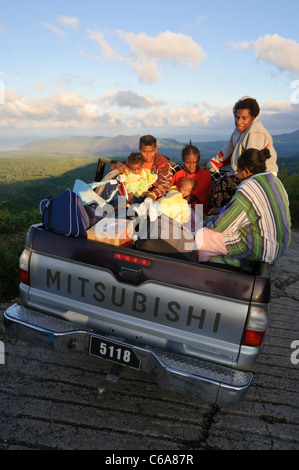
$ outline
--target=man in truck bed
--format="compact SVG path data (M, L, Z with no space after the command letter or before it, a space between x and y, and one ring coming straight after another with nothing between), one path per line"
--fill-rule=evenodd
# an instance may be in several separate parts
M152 188L145 197L149 197L155 201L159 197L164 196L171 186L173 174L170 160L168 157L161 154L157 151L157 139L151 135L146 135L140 138L139 147L143 160L143 168L148 169L154 174L157 174L157 179ZM126 163L119 162L112 165L110 169L112 170L117 168L122 173L126 171Z

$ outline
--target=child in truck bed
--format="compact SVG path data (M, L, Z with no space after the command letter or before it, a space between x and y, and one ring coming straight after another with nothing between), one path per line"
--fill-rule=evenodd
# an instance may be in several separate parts
M187 199L190 195L194 189L196 185L196 181L190 177L186 177L181 180L179 188L173 185L164 197L157 199L160 204L162 213L182 224L188 222L191 218L192 213L191 207L188 203Z
M132 152L127 159L127 165L128 171L125 173L121 173L118 179L124 184L127 194L127 199L129 204L137 203L143 201L143 196L157 179L157 175L152 173L148 170L143 168L143 160L141 154L137 152ZM102 196L107 201L113 191L115 191L115 184L111 183L108 183L103 191ZM118 194L117 195L114 197L118 197Z
M157 175L153 174L148 170L143 168L143 160L141 154L137 152L132 152L129 156L127 160L127 164L130 171L128 174L121 174L121 179L123 177L126 188L128 195L128 200L130 204L142 200L143 196L157 179Z

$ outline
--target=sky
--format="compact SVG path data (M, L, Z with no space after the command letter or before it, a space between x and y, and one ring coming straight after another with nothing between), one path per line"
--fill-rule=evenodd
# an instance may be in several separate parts
M17 142L40 138L82 135L104 136L152 134L158 137L176 138L180 142L229 138L234 128L232 109L235 102L243 96L253 96L261 107L260 120L272 135L292 132L299 129L299 0L254 0L250 2L193 0L152 0L148 2L133 0L60 0L42 1L0 0L0 146L9 140Z

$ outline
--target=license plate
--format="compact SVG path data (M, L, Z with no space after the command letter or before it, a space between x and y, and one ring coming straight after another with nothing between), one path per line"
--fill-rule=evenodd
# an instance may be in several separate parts
M137 369L140 369L140 362L132 348L124 346L120 343L110 341L100 338L91 335L90 346L89 351L91 355L105 359L124 365Z

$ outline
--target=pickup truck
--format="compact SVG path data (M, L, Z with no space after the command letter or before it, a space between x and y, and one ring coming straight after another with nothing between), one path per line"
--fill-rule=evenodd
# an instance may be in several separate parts
M46 230L41 223L30 227L26 238L24 250L20 258L20 305L14 304L5 311L4 318L7 334L31 342L38 342L53 350L73 353L77 351L109 362L116 368L130 367L153 374L158 384L166 389L196 397L201 400L220 405L233 405L240 401L252 383L254 365L261 352L263 339L267 326L270 295L270 266L266 263L260 262L253 264L250 270L225 264L209 262L201 263L161 253L141 250L137 242L117 245L88 238L69 237ZM109 159L100 159L95 180L100 181L107 170Z

